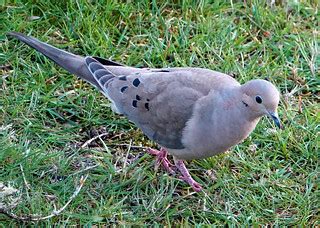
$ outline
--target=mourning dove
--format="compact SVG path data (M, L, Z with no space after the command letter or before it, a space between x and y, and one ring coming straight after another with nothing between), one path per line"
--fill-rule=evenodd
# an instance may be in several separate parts
M168 172L173 173L172 165L167 158L167 153L173 156L175 165L181 174L181 178L189 184L195 191L199 191L203 188L192 178L184 164L184 160L207 158L226 151L249 136L262 116L266 115L272 118L277 126L281 127L277 112L277 108L279 101L279 93L275 86L266 80L257 79L249 81L242 85L230 76L212 70L197 68L169 68L155 69L130 67L108 60L97 57L82 57L56 48L31 37L15 32L10 32L9 35L18 39L40 52L65 69L90 83L103 93L111 101L113 111L124 115L141 129L148 138L156 142L161 146L161 150L148 149L147 152L157 156L157 164L161 164Z

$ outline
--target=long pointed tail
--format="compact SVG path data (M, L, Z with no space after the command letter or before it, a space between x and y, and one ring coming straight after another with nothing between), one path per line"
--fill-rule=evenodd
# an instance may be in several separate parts
M85 62L85 58L65 51L54 47L50 45L40 41L35 38L16 32L9 32L8 35L14 37L35 49L44 55L69 72L76 75L90 83L102 91L102 89L95 79L94 79L89 71Z

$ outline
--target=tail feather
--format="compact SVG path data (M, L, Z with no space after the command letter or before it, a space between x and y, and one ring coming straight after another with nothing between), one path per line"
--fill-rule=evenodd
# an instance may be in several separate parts
M85 58L65 51L54 47L50 45L40 41L38 39L16 32L9 32L8 35L18 39L19 40L40 52L41 53L46 56L60 66L69 72L76 75L90 83L96 87L103 92L103 90L100 85L94 78L86 65Z

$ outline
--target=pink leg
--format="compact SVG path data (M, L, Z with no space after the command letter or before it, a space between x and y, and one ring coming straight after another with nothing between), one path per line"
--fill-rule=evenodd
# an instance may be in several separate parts
M199 192L202 190L202 186L193 179L189 173L189 172L185 166L185 165L183 161L184 160L180 160L174 159L175 163L176 166L181 173L183 175L180 178L186 182L192 187L194 191Z
M149 148L145 151L148 153L157 157L156 164L156 168L157 168L161 165L163 166L165 170L171 174L173 174L175 173L170 166L173 166L170 162L167 157L168 154L166 150L167 149L161 148L160 151L155 149Z

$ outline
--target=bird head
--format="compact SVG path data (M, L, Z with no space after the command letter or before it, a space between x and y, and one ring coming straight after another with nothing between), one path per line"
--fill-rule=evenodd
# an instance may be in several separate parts
M281 124L278 116L277 109L279 103L280 97L279 91L277 89L273 84L265 80L257 79L249 81L241 86L242 98L242 104L248 109L249 113L253 118L257 118L261 117L265 115L269 116L275 123L281 129Z

